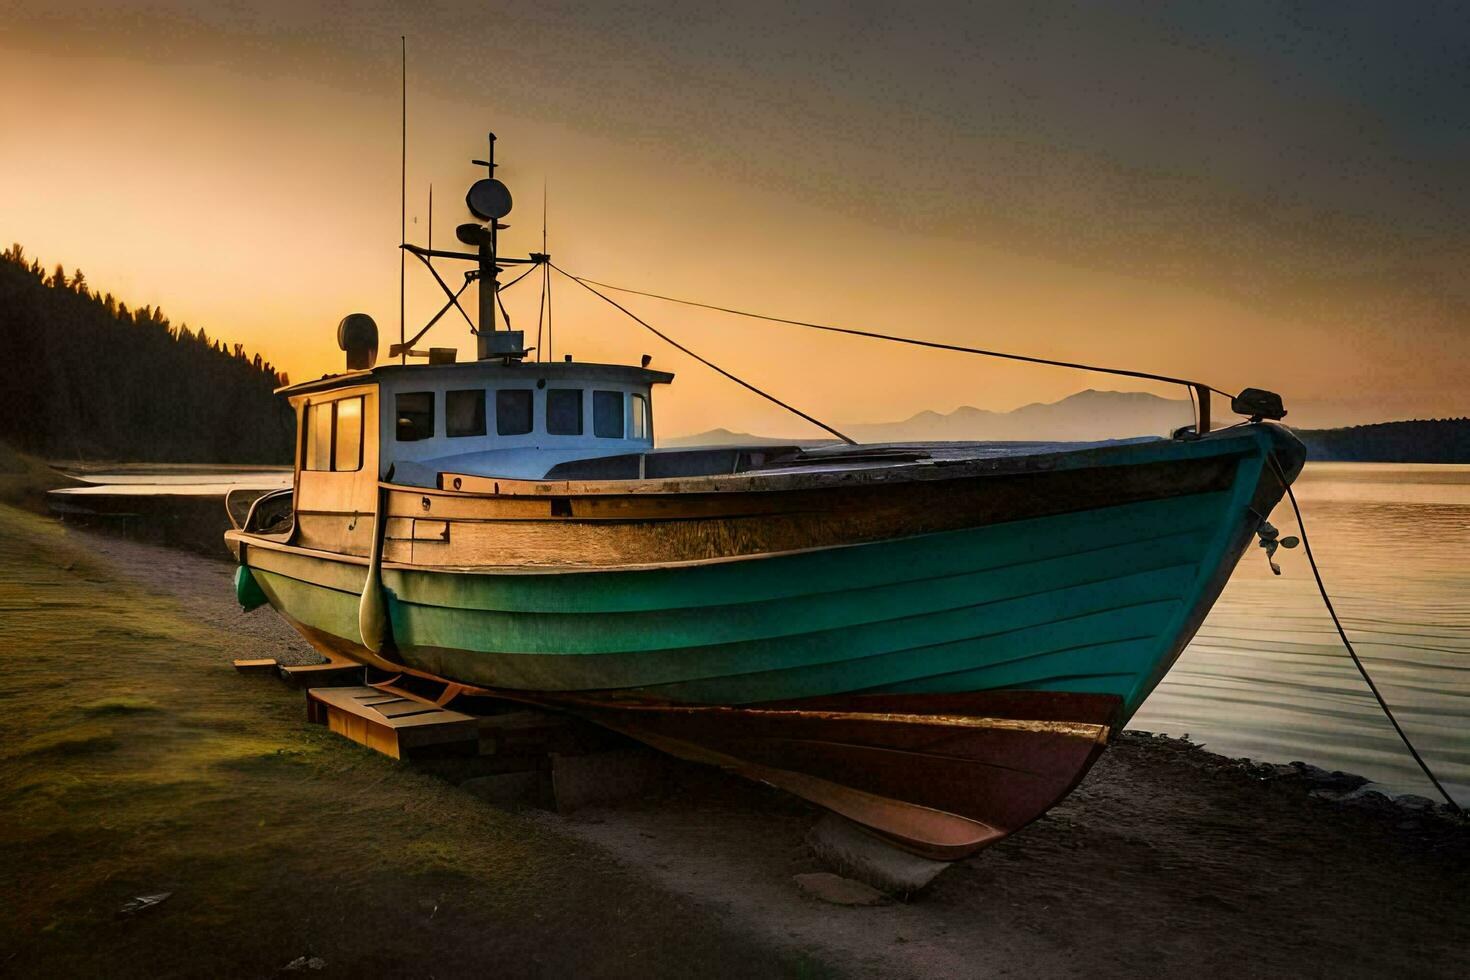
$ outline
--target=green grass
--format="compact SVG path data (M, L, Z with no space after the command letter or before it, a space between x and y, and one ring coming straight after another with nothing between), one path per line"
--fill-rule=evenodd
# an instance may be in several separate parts
M448 784L305 723L301 695L264 678L242 677L228 667L232 656L261 656L260 642L127 578L55 521L0 504L0 797L0 975L268 975L304 952L322 956L342 974L413 974L526 973L720 972L719 963L737 963L760 974L812 970L748 945L712 919L537 823L483 804ZM173 891L166 903L128 918L116 913L128 897Z

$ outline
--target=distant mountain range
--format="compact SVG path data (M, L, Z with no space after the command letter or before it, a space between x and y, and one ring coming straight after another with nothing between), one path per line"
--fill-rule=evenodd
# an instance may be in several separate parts
M926 410L901 421L837 426L861 443L945 441L1095 441L1145 435L1164 436L1194 420L1191 403L1144 393L1086 390L1051 403L1033 403L1008 412L994 412L966 406L946 414ZM1400 421L1332 429L1294 429L1307 446L1309 459L1328 461L1470 463L1470 418ZM660 442L669 447L708 445L808 445L831 441L824 439L777 439L719 429ZM1233 424L1235 417L1218 415L1226 406L1217 406L1216 424Z
M1167 436L1172 430L1193 422L1191 403L1138 392L1101 391L1088 389L1052 403L1034 403L1003 413L965 406L946 414L926 410L901 421L841 425L837 426L862 443L933 441L1091 441L1145 435ZM662 441L666 446L777 444L827 441L775 439L720 429Z
M1146 393L1107 391L1088 389L1052 403L1032 403L1004 413L963 406L947 414L925 411L899 422L849 425L843 430L861 442L930 441L1001 441L1024 440L1088 441L1144 435L1168 435L1172 430L1192 422L1194 413L1188 400L1173 400Z

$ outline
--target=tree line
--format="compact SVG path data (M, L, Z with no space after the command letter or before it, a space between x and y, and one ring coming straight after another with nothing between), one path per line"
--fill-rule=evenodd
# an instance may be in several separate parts
M174 326L158 307L130 308L111 294L94 291L80 268L69 275L60 264L50 274L17 243L0 254L0 359L7 371L0 389L0 439L23 451L53 459L228 463L290 463L294 449L294 413L272 390L289 382L286 375L260 356L182 323Z
M1307 447L1309 460L1333 461L1444 463L1470 463L1470 418L1463 418L1400 421L1321 430L1293 430Z

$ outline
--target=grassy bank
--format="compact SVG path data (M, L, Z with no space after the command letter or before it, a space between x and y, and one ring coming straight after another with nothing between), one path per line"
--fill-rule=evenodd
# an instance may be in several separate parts
M0 702L7 730L0 753L0 973L11 975L270 975L300 955L321 956L332 973L384 975L674 973L737 963L753 973L808 972L810 964L759 950L665 892L648 887L584 846L303 722L301 697L268 680L240 678L228 668L229 657L271 655L269 640L200 618L172 598L128 581L52 520L0 504ZM129 897L172 891L166 902L133 915L118 914Z
M8 503L38 512L45 512L45 495L48 490L78 484L37 458L17 451L0 441L0 503Z

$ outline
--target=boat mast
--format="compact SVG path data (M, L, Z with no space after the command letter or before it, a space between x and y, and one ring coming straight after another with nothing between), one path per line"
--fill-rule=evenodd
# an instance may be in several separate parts
M441 310L414 336L392 347L392 354L417 354L410 349L448 310L458 308L477 339L477 359L519 360L525 356L523 332L517 331L497 329L501 263L535 265L549 263L549 255L535 252L525 258L500 256L498 252L498 232L510 227L500 221L513 209L510 190L494 176L497 165L494 158L496 135L492 132L488 134L488 159L470 161L486 168L487 174L472 185L465 199L469 211L479 221L460 224L456 228L456 239L475 250L471 252L441 250L404 243L400 247L423 262L445 294L447 301ZM458 290L451 289L430 262L436 257L474 262L476 267L465 274L465 284ZM459 302L459 297L472 281L479 283L478 316L473 319Z
M499 221L494 218L489 222L488 234L482 236L478 248L479 286L479 304L478 329L481 333L498 329L496 321L496 309L499 285L496 261ZM496 167L494 156L496 136L492 131L488 136L488 160L482 161L487 168L487 178L494 180Z

